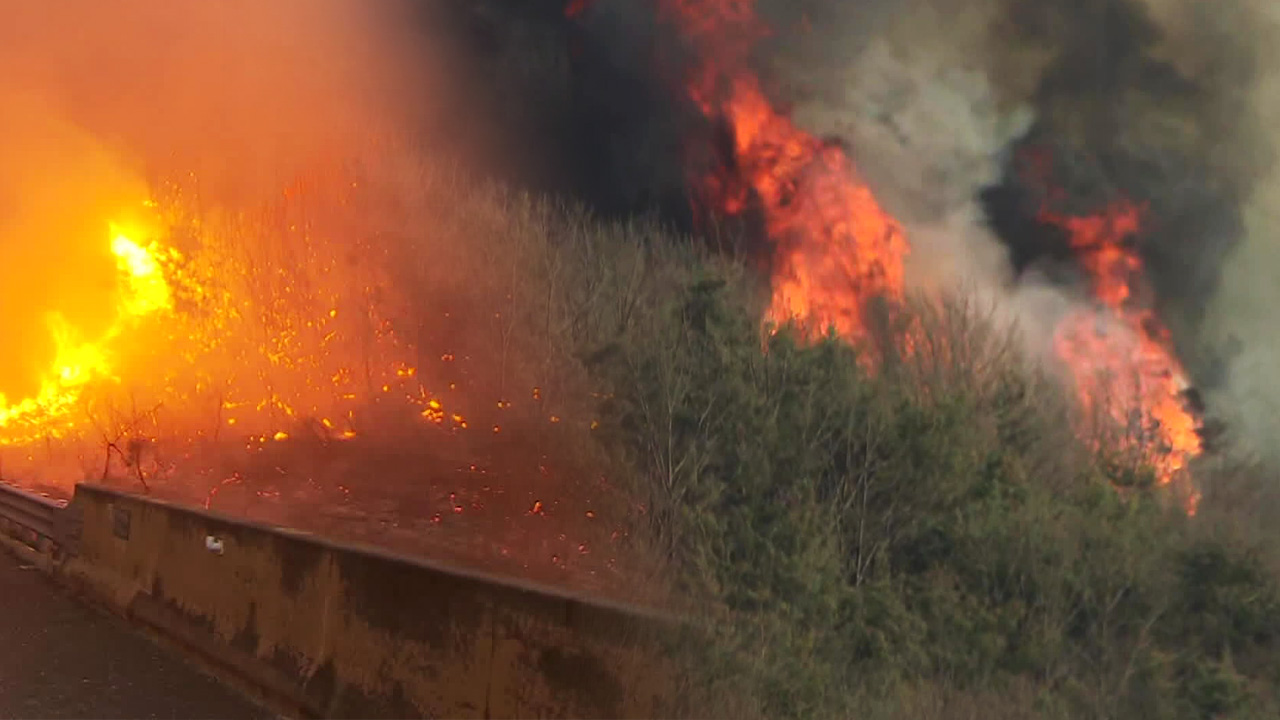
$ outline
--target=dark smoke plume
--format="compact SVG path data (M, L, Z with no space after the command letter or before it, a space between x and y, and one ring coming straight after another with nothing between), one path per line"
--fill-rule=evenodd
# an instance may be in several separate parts
M1257 309L1280 300L1262 268L1280 268L1267 243L1270 217L1261 213L1272 181L1276 145L1267 127L1275 106L1269 79L1276 71L1276 11L1262 2L1206 3L1189 0L924 0L849 2L760 0L758 10L776 32L760 47L754 62L776 100L815 134L840 138L889 210L903 221L913 245L912 275L919 285L964 282L999 302L1003 312L1020 321L1033 348L1047 349L1047 335L1066 309L1079 302L1079 273L1062 231L1036 220L1052 189L1054 212L1092 215L1123 198L1145 206L1144 225L1135 241L1144 262L1144 297L1172 333L1175 349L1216 412L1233 415L1244 436L1265 437L1258 424L1273 411L1243 407L1280 394L1269 390L1268 360L1280 357L1280 334L1264 324ZM630 3L596 0L575 23L597 50L610 57L608 72L640 79L646 104L666 100L630 116L634 133L619 132L606 156L624 158L627 146L643 147L644 165L611 164L618 187L657 189L670 196L690 158L689 143L714 142L714 128L695 128L680 107L680 96L660 93L673 56L661 30L647 23L647 10ZM1047 159L1040 172L1028 172L1027 157Z
M1172 328L1178 349L1200 386L1216 386L1224 381L1221 359L1199 346L1206 306L1220 286L1225 258L1243 238L1242 210L1257 180L1271 167L1273 156L1249 103L1256 62L1251 44L1234 42L1230 28L1240 8L1217 8L1199 23L1194 46L1210 53L1195 66L1179 65L1169 38L1144 4L1109 2L1074 3L1069 9L1042 2L1013 16L1029 40L1060 44L1055 59L1049 64L1032 97L1037 122L1017 143L1000 183L983 194L992 225L1010 247L1015 273L1058 253L1066 246L1058 231L1033 220L1051 190L1064 191L1054 211L1078 215L1093 214L1124 197L1146 208L1138 244L1159 316ZM1027 168L1027 160L1034 155L1048 162L1047 178Z

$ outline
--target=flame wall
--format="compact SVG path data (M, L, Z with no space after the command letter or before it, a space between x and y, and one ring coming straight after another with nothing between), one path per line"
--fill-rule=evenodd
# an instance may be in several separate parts
M55 351L49 323L56 312L69 324L95 335L105 330L114 315L115 271L103 219L142 202L147 196L146 184L92 137L72 124L51 115L40 99L8 93L0 96L0 157L4 158L4 172L0 174L0 305L0 330L9 349L0 359L0 395L21 399L36 392L41 374L50 365Z

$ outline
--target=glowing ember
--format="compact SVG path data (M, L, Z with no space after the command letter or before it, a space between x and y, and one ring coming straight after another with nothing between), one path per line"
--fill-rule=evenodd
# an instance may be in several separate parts
M1056 351L1076 378L1081 404L1092 416L1108 418L1122 430L1122 448L1151 450L1145 460L1155 467L1160 484L1169 483L1202 449L1198 421L1188 409L1182 395L1189 385L1185 372L1171 351L1168 334L1151 311L1134 302L1133 284L1139 277L1143 266L1135 250L1123 244L1140 229L1140 210L1129 203L1119 203L1099 215L1088 217L1062 217L1046 211L1040 217L1066 230L1103 311L1074 313L1065 320L1056 333ZM1194 511L1194 496L1189 509Z
M768 236L775 245L773 276L774 292L769 316L776 322L796 318L816 333L832 327L842 336L857 337L863 330L862 310L869 299L878 296L898 297L903 291L904 260L909 248L899 225L881 207L859 178L846 152L799 129L770 103L748 60L755 42L769 31L756 17L753 0L662 0L663 15L678 25L699 57L686 85L690 97L709 120L724 123L732 133L734 158L702 182L704 195L718 210L736 216L756 204L763 213Z

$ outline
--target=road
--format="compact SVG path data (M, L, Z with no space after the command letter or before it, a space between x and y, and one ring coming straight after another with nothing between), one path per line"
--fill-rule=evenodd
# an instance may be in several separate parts
M35 569L25 567L14 556L0 548L0 718L31 719L80 718L189 718L234 720L275 717L219 683L170 650L132 629L122 620L79 603Z

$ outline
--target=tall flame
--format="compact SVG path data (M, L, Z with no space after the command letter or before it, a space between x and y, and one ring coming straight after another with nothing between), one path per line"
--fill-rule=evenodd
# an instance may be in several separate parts
M1169 334L1152 312L1135 298L1133 283L1141 278L1142 262L1135 249L1124 244L1141 229L1141 209L1122 201L1091 217L1067 217L1044 210L1040 218L1065 230L1085 272L1100 308L1071 314L1056 331L1056 350L1076 379L1081 404L1088 412L1107 418L1122 430L1122 445L1132 448L1150 447L1153 451L1144 459L1155 467L1160 484L1170 483L1202 449L1199 420L1188 410L1183 393L1190 386L1184 369L1173 353Z
M751 50L770 30L756 17L754 0L662 0L662 14L680 27L697 59L685 85L690 98L708 119L726 126L732 138L732 156L700 183L703 195L717 210L733 216L755 208L763 214L766 230L775 247L770 318L776 321L798 318L814 332L834 328L843 337L856 338L865 332L863 314L867 300L877 296L897 297L904 291L904 260L910 249L899 224L880 206L841 147L826 143L800 129L771 103L750 63ZM1107 332L1092 313L1078 313L1065 320L1057 332L1056 349L1075 377L1085 410L1103 412L1127 431L1127 446L1156 448L1150 459L1162 483L1167 483L1201 450L1198 423L1182 401L1187 376L1171 351L1169 336L1149 309L1139 309L1132 301L1131 281L1142 271L1140 257L1120 242L1138 229L1139 214L1133 206L1123 205L1092 218L1059 217L1046 212L1042 218L1066 228L1105 315L1121 332Z
M685 87L691 99L708 119L726 125L731 133L733 155L715 172L700 181L705 199L724 213L737 216L756 204L765 217L765 229L775 246L770 319L780 322L796 318L816 333L832 328L845 337L859 337L865 329L862 314L866 301L877 296L898 297L903 291L905 257L910 249L899 225L880 205L861 179L845 151L802 130L770 102L749 61L753 45L770 31L755 15L754 0L662 0L662 15L678 25L699 57Z

